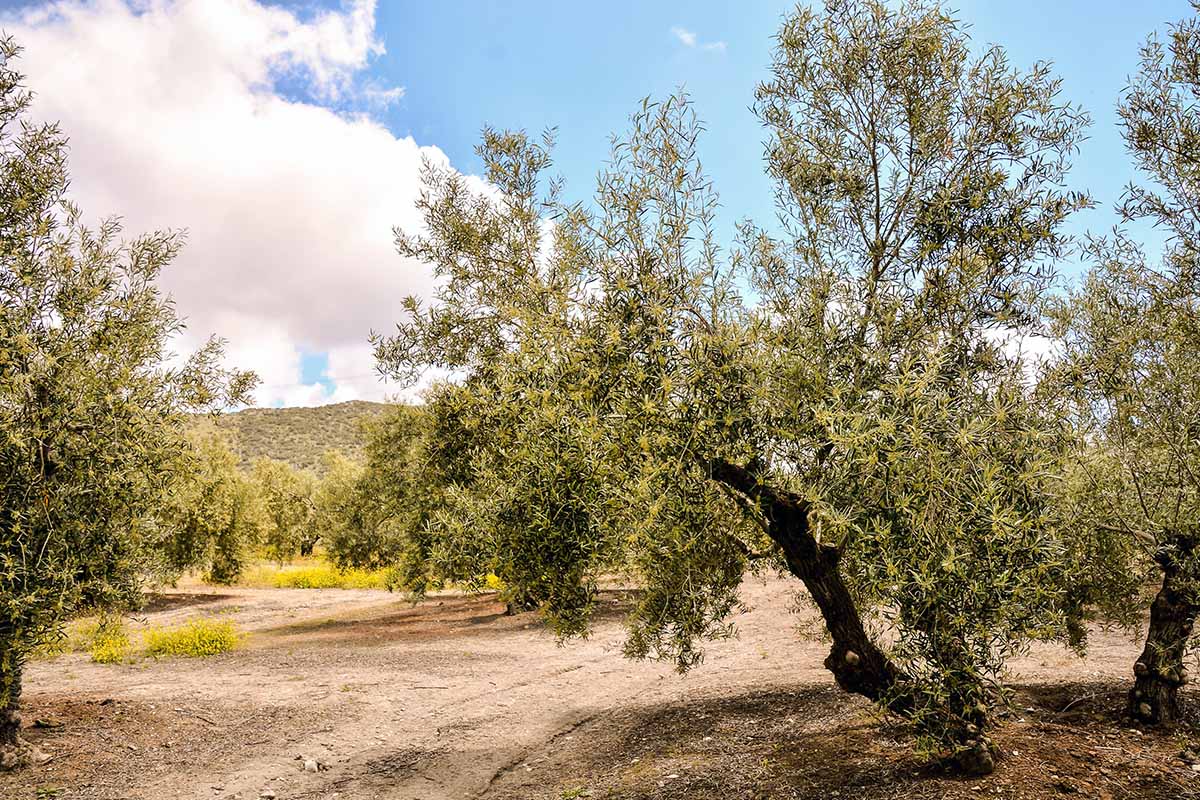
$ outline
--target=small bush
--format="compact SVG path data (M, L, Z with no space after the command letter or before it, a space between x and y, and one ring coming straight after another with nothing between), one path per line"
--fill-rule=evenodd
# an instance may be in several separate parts
M233 622L199 619L191 621L179 628L150 630L145 633L145 654L152 656L169 656L202 657L216 655L233 649L238 643L240 637Z
M131 650L131 643L122 621L119 617L101 619L96 625L94 630L91 634L88 649L92 662L106 664L119 663L125 661L129 657Z
M340 571L331 564L322 562L303 566L278 568L263 566L247 574L243 583L254 586L266 586L276 588L318 589L388 589L387 571L351 570Z
M92 617L75 620L55 635L40 645L32 654L34 660L50 660L69 652L88 652L93 662L106 664L123 662L132 655L132 643L120 616L96 618Z
M387 588L386 575L384 571L352 570L340 571L330 565L323 565L282 572L277 576L275 585L281 588L331 588L354 589Z

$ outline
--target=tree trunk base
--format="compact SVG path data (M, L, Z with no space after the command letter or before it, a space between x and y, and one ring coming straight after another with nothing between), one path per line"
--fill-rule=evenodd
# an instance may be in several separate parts
M1169 680L1153 675L1138 675L1134 687L1130 692L1128 708L1131 718L1137 722L1148 725L1173 726L1181 717L1181 707L1178 690L1180 684L1173 680Z
M1170 727L1179 721L1182 711L1179 689L1189 681L1184 657L1200 610L1200 598L1195 590L1196 568L1191 559L1200 543L1194 538L1180 536L1164 549L1158 560L1163 573L1162 585L1151 606L1149 627L1144 649L1134 666L1135 684L1129 695L1128 712L1132 720L1146 725Z
M513 616L537 610L538 604L534 602L509 601L505 603L505 616Z
M41 764L49 760L49 756L35 746L18 736L15 741L0 746L0 772L12 771L26 767Z
M990 741L985 738L981 738L968 745L949 759L949 765L962 774L969 776L983 776L991 774L995 767L994 747Z

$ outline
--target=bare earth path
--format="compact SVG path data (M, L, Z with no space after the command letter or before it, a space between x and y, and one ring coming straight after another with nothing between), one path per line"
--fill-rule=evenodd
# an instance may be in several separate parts
M606 796L705 796L696 789L679 794L690 775L703 786L703 771L730 768L703 755L725 736L742 753L756 752L753 731L763 718L755 703L791 713L787 734L802 737L818 716L827 741L831 724L870 738L867 749L892 747L861 703L835 693L821 663L826 647L795 635L790 583L747 583L748 611L737 619L739 638L711 646L705 663L685 678L663 664L626 662L621 656L620 612L614 597L589 640L559 647L531 614L507 618L492 597L444 597L414 607L382 591L238 589L163 595L143 616L143 624L170 625L198 616L228 616L250 635L241 649L215 658L147 660L128 665L96 665L77 653L30 665L27 676L26 717L63 725L27 732L55 757L45 766L0 778L0 798L308 798L433 800L443 798ZM1021 682L1108 686L1125 676L1139 648L1118 634L1098 634L1086 662L1055 648L1039 648L1014 667ZM1200 775L1169 759L1174 739L1153 747L1154 768L1172 797L1200 786ZM729 797L840 797L815 777L811 788ZM1071 690L1075 711L1099 700ZM735 732L721 727L732 718L744 720ZM318 772L304 770L308 758L319 763ZM1104 740L1115 753L1129 745ZM900 740L894 748L901 759L908 746Z

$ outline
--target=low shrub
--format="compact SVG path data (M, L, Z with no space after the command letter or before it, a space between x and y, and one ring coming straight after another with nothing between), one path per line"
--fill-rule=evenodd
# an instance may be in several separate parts
M193 620L178 628L170 629L151 629L146 632L144 638L146 656L168 656L201 657L216 655L230 650L237 646L240 636L233 622L202 619Z
M132 643L120 616L98 618L88 617L74 620L63 630L42 644L33 652L32 657L37 660L50 660L69 652L87 652L95 663L117 663L127 660L132 654Z
M246 585L276 588L318 589L388 589L387 571L351 570L340 570L326 562L318 562L299 566L287 567L263 566L248 572L242 582Z
M119 663L124 661L131 655L131 640L120 617L101 618L90 635L90 641L87 649L93 662L105 664Z

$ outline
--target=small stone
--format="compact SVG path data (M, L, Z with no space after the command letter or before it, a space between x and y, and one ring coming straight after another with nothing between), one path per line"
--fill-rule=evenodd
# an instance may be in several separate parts
M1191 764L1190 769L1194 772L1200 773L1200 764Z
M320 765L318 761L314 759L305 759L303 766L304 771L308 772L315 773L320 771Z
M1138 704L1138 715L1144 719L1148 719L1152 718L1153 710L1149 703L1143 702Z
M271 788L267 787L262 790L259 795L260 800L274 800L277 796L275 792Z
M858 654L851 650L847 650L844 656L846 663L851 666L857 666L860 662L860 658Z

